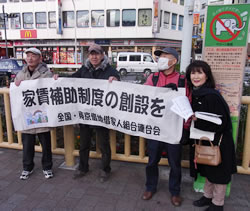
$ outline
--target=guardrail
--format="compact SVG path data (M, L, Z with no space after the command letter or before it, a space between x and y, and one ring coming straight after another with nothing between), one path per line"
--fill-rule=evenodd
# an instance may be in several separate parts
M14 143L14 133L12 124L10 107L9 90L8 88L0 88L0 98L2 94L3 95L5 118L6 131L3 130L3 124L1 114L0 117L0 147L22 150L22 146L21 133L17 131L17 143ZM131 136L126 134L125 133L124 140L124 154L117 153L116 148L116 131L110 129L110 142L112 155L112 159L122 161L143 163L147 163L148 159L145 153L145 142L144 138L140 137L139 140L139 155L131 155ZM64 141L64 148L57 148L57 138L56 129L51 130L52 153L56 154L60 154L65 156L65 165L70 167L75 165L75 157L79 155L79 150L75 150L75 143L74 128L72 125L63 127ZM245 132L245 137L243 153L242 160L242 165L237 167L238 169L238 173L245 174L250 174L249 162L250 160L250 96L242 96L242 104L248 104L247 120ZM100 158L101 154L97 144L96 151L90 151L90 158ZM189 160L182 160L182 167L189 167ZM162 158L160 164L168 165L168 162L166 158ZM41 146L36 146L35 149L36 151L41 152L42 150ZM6 137L6 140L3 138ZM6 134L4 137L4 133Z

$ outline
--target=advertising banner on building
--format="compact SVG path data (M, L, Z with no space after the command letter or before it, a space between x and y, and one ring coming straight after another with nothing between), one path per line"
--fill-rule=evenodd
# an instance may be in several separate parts
M242 88L243 83L244 71L246 56L248 39L250 4L236 4L232 5L209 6L208 5L205 37L205 41L203 53L203 58L211 67L216 83L216 87L224 97L228 104L230 109L233 126L233 134L235 142L236 140L241 102ZM202 189L203 185L197 185L203 180L198 179L195 185L195 189Z
M182 133L183 119L169 109L173 105L172 99L185 95L185 89L181 88L177 91L167 88L161 88L115 81L111 83L106 80L83 79L75 78L59 78L57 81L51 78L45 79L23 81L19 87L12 83L10 89L10 93L12 116L15 128L18 131L42 127L53 127L76 124L84 124L101 126L119 131L128 134L157 140L174 144L179 143Z

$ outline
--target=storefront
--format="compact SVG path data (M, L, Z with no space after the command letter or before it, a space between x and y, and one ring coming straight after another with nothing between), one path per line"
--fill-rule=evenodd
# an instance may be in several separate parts
M43 61L51 66L55 65L58 67L66 67L69 65L81 65L83 61L85 61L87 57L87 50L90 45L94 43L101 45L112 63L116 61L117 54L120 52L144 52L148 53L153 54L154 50L165 47L173 47L180 51L181 46L181 42L179 41L164 40L156 39L146 39L118 40L103 40L81 40L77 42L77 64L75 61L75 44L73 40L44 40L14 41L13 44L14 49L15 57L20 58L25 58L25 50L30 47L36 47L42 51Z

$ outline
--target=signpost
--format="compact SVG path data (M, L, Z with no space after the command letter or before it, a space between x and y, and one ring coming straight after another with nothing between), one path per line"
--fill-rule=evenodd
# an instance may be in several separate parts
M247 49L250 4L238 4L236 5L208 6L207 15L205 39L203 54L203 58L211 67L216 83L216 87L223 96L229 105L233 127L233 135L235 143L236 143L239 116L244 72ZM200 191L203 189L205 178L199 176L194 185L194 190ZM230 185L228 185L227 192L228 196L230 192Z

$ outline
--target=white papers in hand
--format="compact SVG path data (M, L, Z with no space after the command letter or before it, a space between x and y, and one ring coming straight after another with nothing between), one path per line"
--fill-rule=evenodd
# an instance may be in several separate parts
M196 128L194 128L194 122L192 121L190 129L190 138L193 139L199 139L203 137L207 137L208 138L212 141L214 140L214 137L215 133L213 132L204 131Z
M202 112L195 112L195 117L197 117L199 119L205 120L216 124L219 125L223 124L222 123L222 120L218 117L221 117L221 115L213 114L214 113Z
M178 97L177 97L173 99L172 100L173 104L170 109L175 113L185 119L186 122L193 114L193 112L189 101L187 97L185 96L180 96Z

